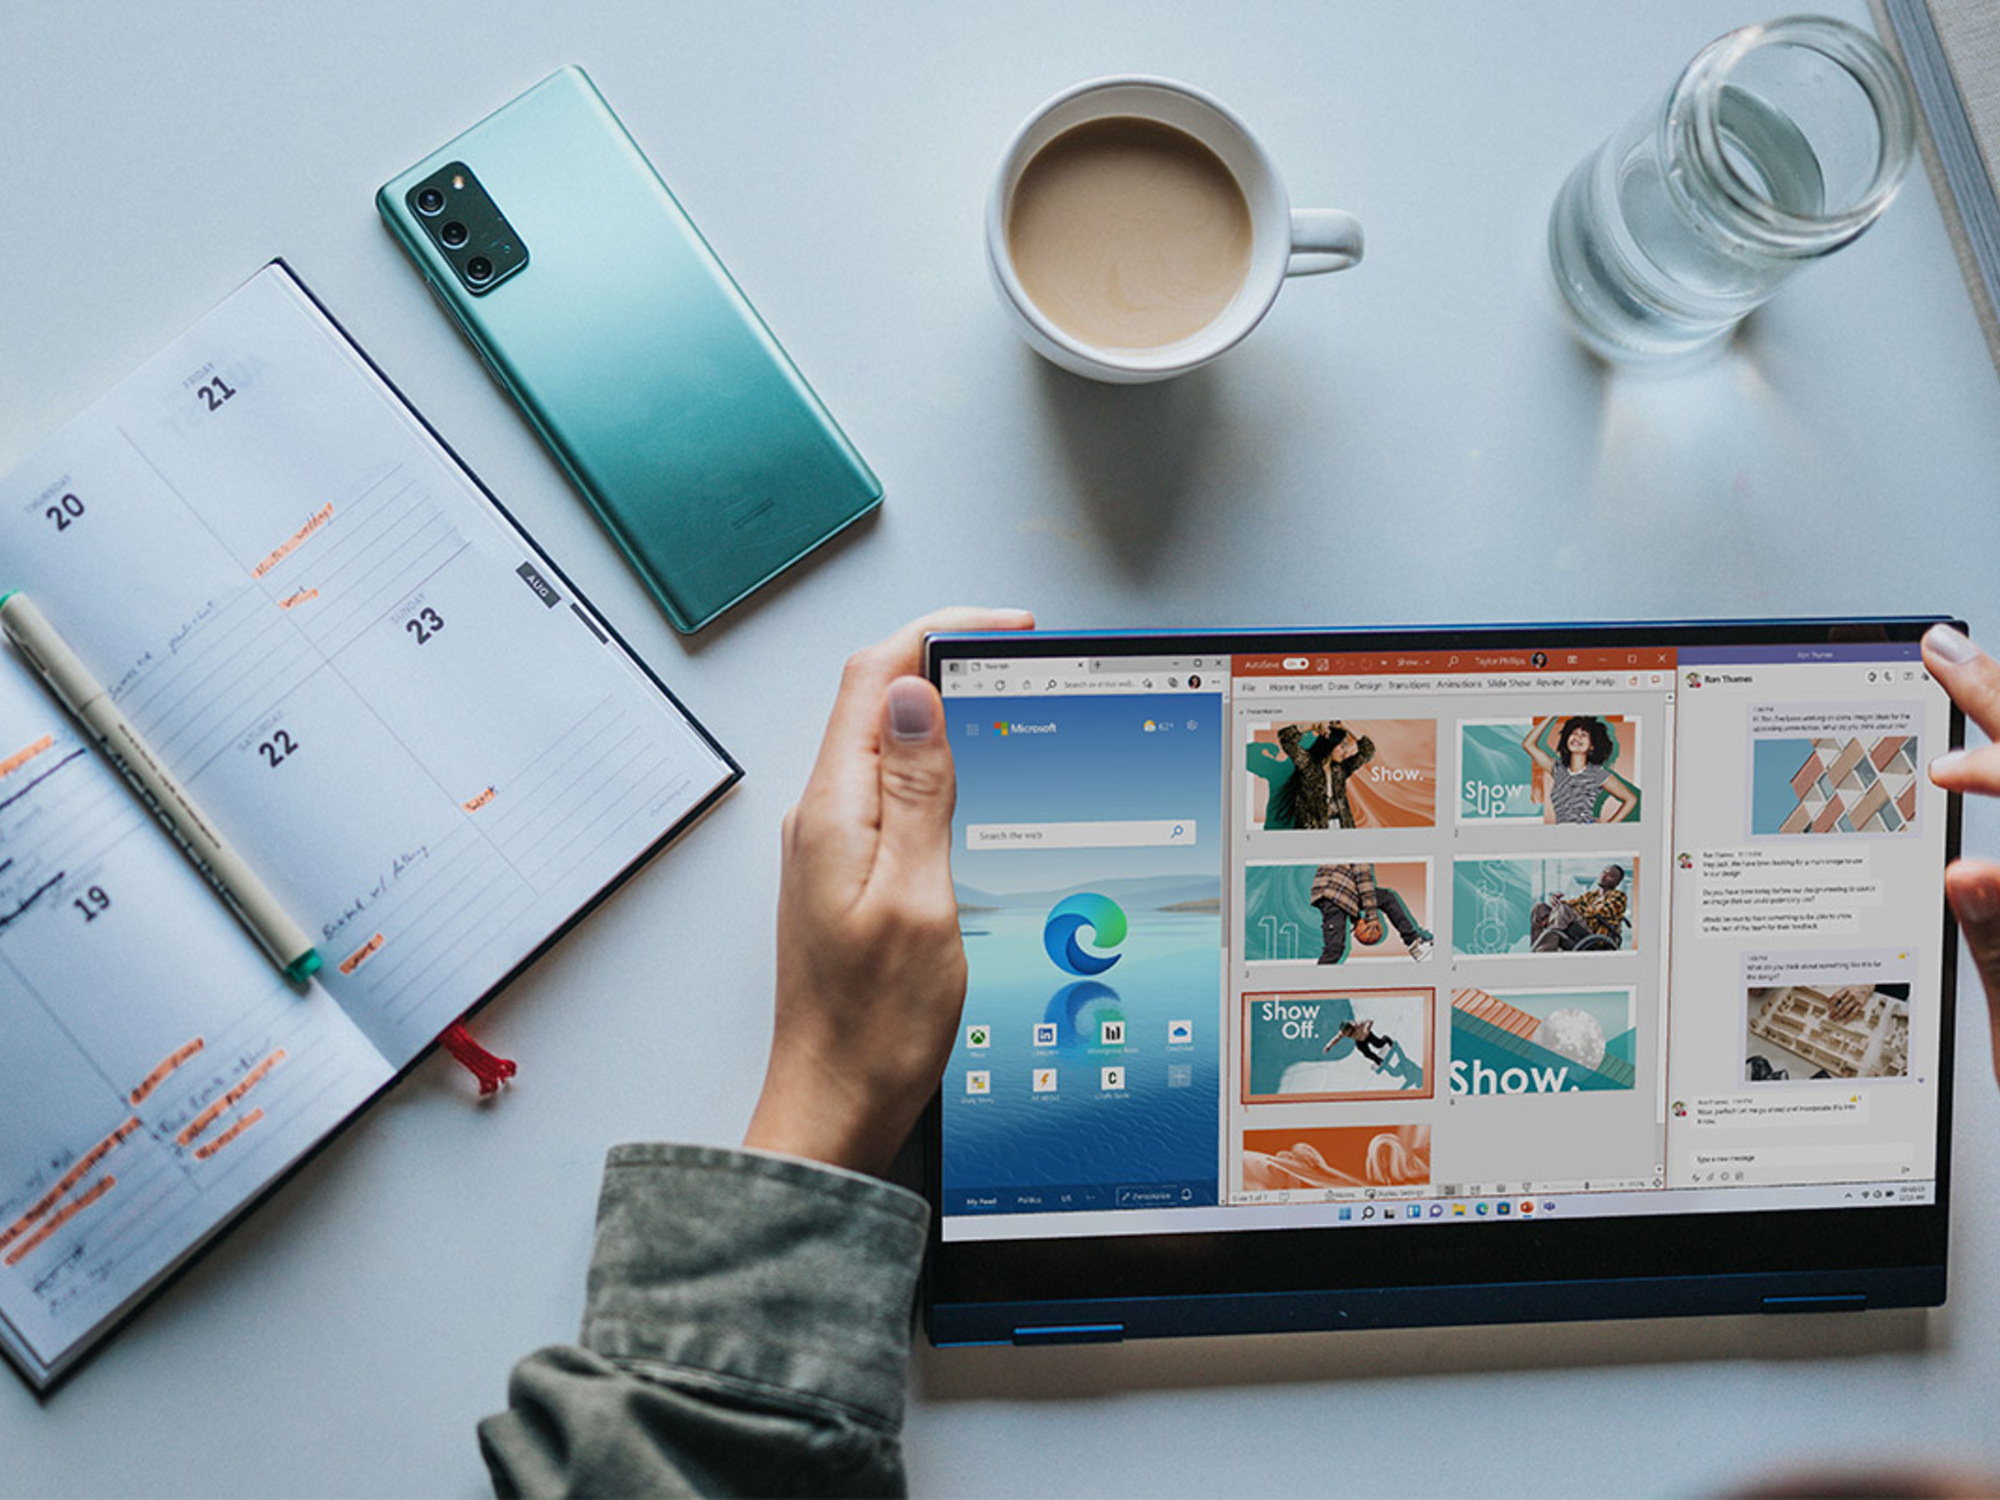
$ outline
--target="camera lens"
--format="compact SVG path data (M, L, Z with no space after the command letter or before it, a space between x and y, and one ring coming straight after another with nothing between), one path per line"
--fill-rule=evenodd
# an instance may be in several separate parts
M445 224L439 234L444 245L451 248L456 248L464 245L469 237L467 228L461 222L453 221Z
M433 215L439 212L444 205L444 194L434 187L427 187L420 191L416 200L419 211L426 215Z
M475 256L468 261L465 268L468 279L475 283L482 283L490 279L493 273L493 265L487 257Z

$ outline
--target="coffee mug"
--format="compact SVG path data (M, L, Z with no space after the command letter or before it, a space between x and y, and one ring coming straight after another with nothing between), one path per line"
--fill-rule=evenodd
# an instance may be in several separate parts
M1339 210L1294 210L1269 155L1246 125L1220 102L1186 83L1129 75L1081 82L1046 102L1017 130L1002 157L986 207L987 259L1001 296L1031 347L1064 369L1104 382L1139 383L1170 378L1209 362L1238 343L1262 320L1287 277L1345 269L1362 259L1363 231L1355 216Z

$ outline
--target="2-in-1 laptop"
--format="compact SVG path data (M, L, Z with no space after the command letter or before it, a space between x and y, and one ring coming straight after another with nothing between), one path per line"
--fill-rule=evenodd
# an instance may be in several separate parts
M1955 935L1941 877L1958 844L1958 804L1927 781L1927 762L1962 739L1962 720L1920 660L1925 619L1154 634L939 636L928 642L928 672L942 693L959 783L952 862L970 977L961 1026L928 1128L934 1226L925 1313L935 1343L1039 1343L1201 1333L1925 1305L1944 1300Z

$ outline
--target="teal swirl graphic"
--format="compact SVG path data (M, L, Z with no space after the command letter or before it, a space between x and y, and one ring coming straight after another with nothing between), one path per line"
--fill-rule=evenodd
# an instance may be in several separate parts
M1117 903L1103 894L1084 892L1066 898L1053 907L1045 922L1043 938L1046 951L1058 967L1078 976L1091 976L1108 970L1123 956L1115 953L1105 958L1084 950L1077 937L1083 928L1090 928L1094 948L1114 948L1125 939L1128 928L1126 915Z

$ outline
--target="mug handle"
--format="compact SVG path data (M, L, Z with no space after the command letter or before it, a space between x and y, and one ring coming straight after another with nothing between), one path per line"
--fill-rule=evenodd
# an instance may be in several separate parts
M1311 275L1346 269L1358 263L1363 257L1363 231L1359 219L1345 211L1305 209L1291 213L1291 255L1285 271L1286 276Z

